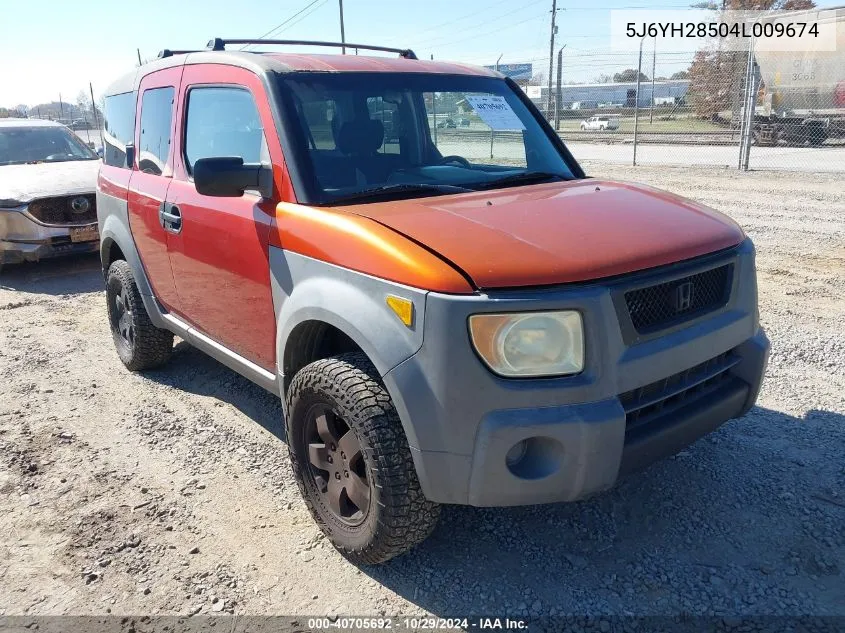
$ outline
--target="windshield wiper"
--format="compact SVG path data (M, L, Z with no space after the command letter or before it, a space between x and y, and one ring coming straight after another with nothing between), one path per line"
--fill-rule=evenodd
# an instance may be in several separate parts
M406 197L412 197L416 194L429 195L439 195L471 192L474 190L460 186L441 184L404 184L384 185L366 189L337 197L332 200L331 204L372 201L397 196Z
M525 172L514 174L508 176L484 183L479 183L475 188L480 190L501 187L514 186L526 184L538 183L546 181L556 181L565 180L564 176L554 173L533 171L535 172Z

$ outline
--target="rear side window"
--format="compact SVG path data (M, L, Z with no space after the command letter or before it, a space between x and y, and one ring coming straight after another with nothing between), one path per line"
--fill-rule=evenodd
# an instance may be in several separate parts
M145 90L142 96L138 161L139 169L143 172L158 175L162 174L168 159L171 142L172 114L175 90L172 86Z
M193 165L198 159L212 157L242 157L245 163L269 163L269 156L259 114L254 99L249 91L239 88L215 87L199 87L189 90L185 134L185 156L189 171L193 171Z
M105 97L104 114L104 163L113 166L127 168L126 161L126 145L132 144L134 136L135 113L137 92L128 92Z

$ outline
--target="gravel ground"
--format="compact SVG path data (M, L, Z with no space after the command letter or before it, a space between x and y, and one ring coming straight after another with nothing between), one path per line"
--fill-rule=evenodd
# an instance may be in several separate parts
M613 491L576 504L505 509L445 508L440 526L423 547L380 568L356 568L335 552L312 523L293 483L281 434L281 409L278 400L182 342L167 369L133 376L121 367L109 337L98 260L90 257L4 269L0 289L0 615L69 614L434 614L446 617L490 612L539 616L562 614L845 614L845 339L841 330L845 311L845 193L837 177L686 169L592 166L592 174L647 182L703 201L735 217L757 242L762 320L774 342L771 362L758 408L680 454L620 483Z

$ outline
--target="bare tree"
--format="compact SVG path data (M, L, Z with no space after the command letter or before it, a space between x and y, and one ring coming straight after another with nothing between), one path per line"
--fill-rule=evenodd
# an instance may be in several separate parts
M545 73L541 72L536 72L538 73L534 73L528 82L528 85L535 86L542 86L546 84L546 77Z

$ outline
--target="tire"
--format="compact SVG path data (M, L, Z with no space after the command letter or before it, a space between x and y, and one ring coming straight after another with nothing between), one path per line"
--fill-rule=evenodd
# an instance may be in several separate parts
M151 322L145 308L130 266L125 260L116 260L109 267L106 284L106 295L110 327L118 355L126 368L132 371L140 371L160 366L169 360L173 347L173 334L169 331L157 328Z
M407 440L395 408L374 367L363 353L355 352L312 362L295 375L287 392L285 421L291 464L301 493L316 523L338 550L355 564L379 564L408 551L426 539L437 525L441 506L426 499L420 487Z

